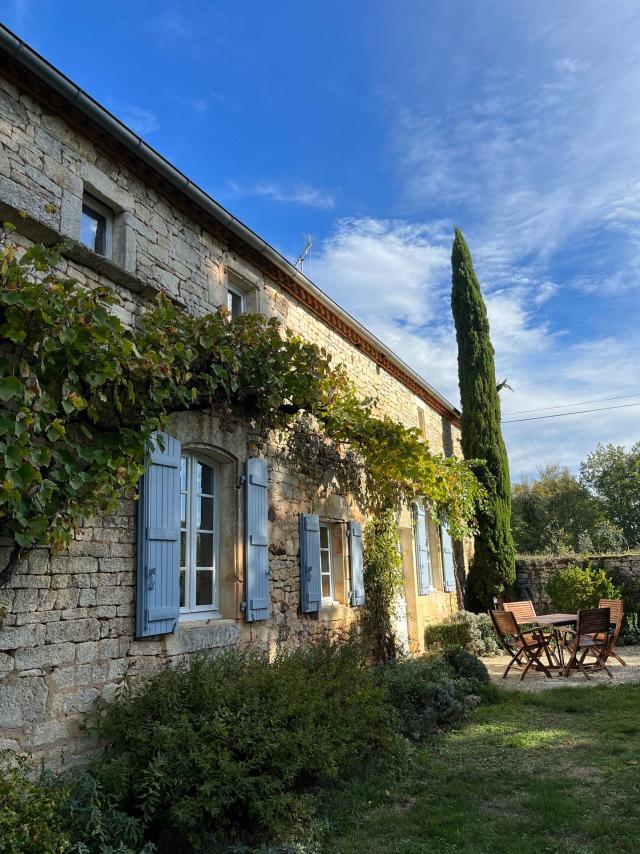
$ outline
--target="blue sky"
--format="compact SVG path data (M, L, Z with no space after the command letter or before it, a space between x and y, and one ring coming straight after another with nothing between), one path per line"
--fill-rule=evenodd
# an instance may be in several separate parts
M632 394L640 401L640 301L638 290L640 247L640 5L637 0L516 3L511 0L328 0L304 2L146 2L94 4L48 0L8 0L2 20L278 249L294 260L309 232L315 240L306 273L452 400L457 402L456 346L449 305L452 224L464 229L489 306L497 370L516 390L503 393L503 413ZM598 441L628 444L640 438L640 406L578 416L504 425L514 479L550 461L575 466Z

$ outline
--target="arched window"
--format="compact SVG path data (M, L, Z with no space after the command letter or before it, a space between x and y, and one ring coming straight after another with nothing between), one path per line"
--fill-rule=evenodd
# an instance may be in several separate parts
M181 499L180 580L180 606L182 614L193 614L201 618L218 613L218 562L219 540L218 531L219 505L219 488L218 465L213 461L195 454L185 453L181 459L180 481Z

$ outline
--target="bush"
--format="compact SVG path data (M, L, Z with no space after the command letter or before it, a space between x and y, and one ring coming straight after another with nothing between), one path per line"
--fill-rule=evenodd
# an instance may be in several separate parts
M488 684L490 680L489 674L485 665L475 656L464 649L454 647L444 651L443 656L448 665L452 667L456 675L461 678L473 680L482 684Z
M167 832L175 836L175 850L213 838L253 840L280 831L305 813L305 794L311 786L351 774L371 750L384 748L391 739L388 708L382 689L374 683L355 644L322 642L279 654L271 664L257 650L232 650L212 659L199 659L172 669L168 668L146 682L140 690L120 699L112 707L102 702L93 722L99 736L107 740L107 748L92 770L104 791L120 809L141 819L148 837L155 841Z
M498 642L493 625L489 616L485 613L476 614L468 611L459 611L452 615L443 623L425 627L425 643L428 648L445 648L453 646L461 647L475 656L496 654L499 650Z
M425 646L429 649L433 649L444 648L452 646L457 646L467 649L471 644L471 633L470 628L467 624L460 622L445 622L439 624L429 625L425 627Z
M419 740L432 733L439 728L453 725L464 718L468 710L476 702L467 700L474 695L477 683L470 679L458 679L455 668L440 656L429 655L410 659L379 664L373 671L376 681L384 690L387 699L394 711L394 724L401 734L413 740ZM462 659L458 657L455 662L462 667ZM469 672L472 666L467 662L466 667ZM465 655L464 650L458 650Z
M38 781L29 779L26 757L10 760L9 755L3 755L0 759L0 848L4 854L62 854L71 850L72 842L65 829L60 809L66 797L65 786L52 775L43 775Z
M596 569L587 562L583 567L574 564L570 564L554 573L547 585L547 593L551 601L551 606L556 612L574 613L578 610L596 608L600 598L610 598L615 599L621 597L621 589L615 585L609 574L602 569Z

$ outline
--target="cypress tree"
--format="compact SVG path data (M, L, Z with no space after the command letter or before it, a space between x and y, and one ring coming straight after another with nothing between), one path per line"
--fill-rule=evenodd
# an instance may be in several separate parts
M493 347L491 343L487 312L468 247L460 230L456 228L452 251L452 308L457 336L459 384L462 408L461 431L462 448L465 459L482 460L475 473L489 495L486 506L478 515L478 532L475 542L475 551L466 586L467 607L474 609L486 608L492 601L493 596L498 595L515 582L515 554L510 526L511 496L508 461L500 424L501 419L499 394L496 382Z

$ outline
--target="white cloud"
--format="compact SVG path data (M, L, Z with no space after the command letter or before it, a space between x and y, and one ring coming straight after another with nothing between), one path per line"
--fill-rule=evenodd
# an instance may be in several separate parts
M315 281L429 382L457 405L457 349L450 307L450 243L453 234L439 223L422 226L397 220L350 219L338 222L331 237L320 247L309 271ZM521 274L514 287L484 287L496 357L497 380L507 377L516 394L504 390L501 397L505 412L640 391L640 342L634 333L595 336L587 342L573 340L565 328L551 329L544 311L558 293L555 283ZM513 478L536 471L537 466L552 461L575 467L600 440L628 444L637 439L638 412L632 408L578 416L504 425Z
M150 110L130 104L115 104L111 102L110 107L117 116L130 128L140 136L146 136L159 129L159 122L155 114Z
M264 198L281 203L298 205L323 210L332 209L335 205L335 198L333 193L326 190L315 188L307 184L291 182L285 183L267 180L261 180L254 183L246 184L234 181L229 181L226 190L226 195L234 197L251 196Z
M410 327L424 323L438 315L436 284L445 275L449 262L449 254L444 246L434 244L428 231L421 227L398 221L383 221L371 219L346 219L338 222L333 233L314 255L310 271L314 278L331 293L339 292L341 302L358 317L368 317L372 315Z

